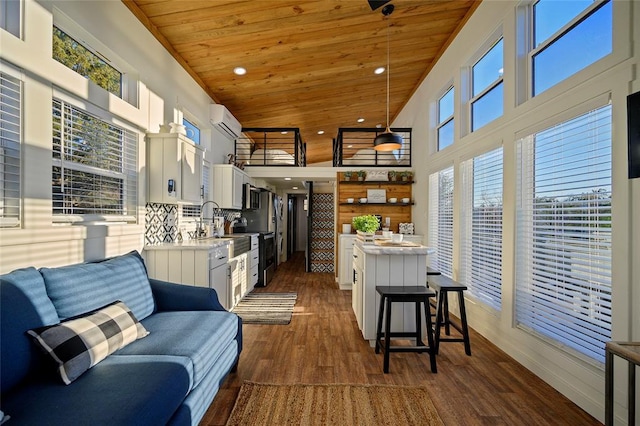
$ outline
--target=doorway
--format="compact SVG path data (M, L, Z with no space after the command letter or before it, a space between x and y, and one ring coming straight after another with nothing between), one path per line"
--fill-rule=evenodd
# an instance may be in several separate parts
M307 236L308 232L307 217L307 212L304 207L305 204L306 194L288 194L287 203L287 261L297 252L305 252L307 248Z

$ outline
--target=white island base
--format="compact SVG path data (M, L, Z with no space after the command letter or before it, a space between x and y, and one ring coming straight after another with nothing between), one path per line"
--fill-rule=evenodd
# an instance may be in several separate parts
M354 284L352 290L352 306L360 329L364 338L374 347L375 342L380 296L376 291L376 286L426 286L427 262L427 255L433 253L433 249L424 246L410 247L397 247L381 246L374 244L364 244L356 239L353 250ZM395 303L392 308L392 314L391 331L415 332L415 303ZM423 330L426 325L423 314Z

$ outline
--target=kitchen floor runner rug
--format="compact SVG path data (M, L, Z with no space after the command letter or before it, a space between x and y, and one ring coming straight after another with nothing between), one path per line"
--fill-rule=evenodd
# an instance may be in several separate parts
M294 307L297 297L297 293L249 293L231 310L242 318L244 324L273 324L282 325L290 323Z
M306 425L341 425L444 425L425 387L418 387L383 385L323 384L295 384L291 385L244 382L226 426L247 425Z

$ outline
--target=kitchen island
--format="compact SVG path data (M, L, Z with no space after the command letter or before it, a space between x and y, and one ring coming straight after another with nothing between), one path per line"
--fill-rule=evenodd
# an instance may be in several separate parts
M352 306L360 329L364 338L373 346L376 338L376 324L380 299L380 295L375 291L376 286L426 286L427 262L427 255L434 253L434 249L413 243L404 243L400 245L392 245L387 242L379 240L372 244L365 244L360 240L356 239L353 248L353 266L354 282L352 290ZM403 303L401 308L395 306L392 315L392 331L415 331L415 305L411 303Z

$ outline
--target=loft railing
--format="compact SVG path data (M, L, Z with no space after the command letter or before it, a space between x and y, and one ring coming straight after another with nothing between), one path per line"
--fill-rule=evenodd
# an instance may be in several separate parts
M350 166L383 167L411 167L411 154L412 132L412 128L391 128L392 132L400 134L403 140L402 145L398 150L390 151L377 151L373 149L373 141L377 135L386 131L380 128L340 128L336 138L333 142L333 167Z
M283 166L302 167L306 166L306 145L301 139L299 128L243 128L241 137L237 138L235 142L235 162L242 163L246 166Z

